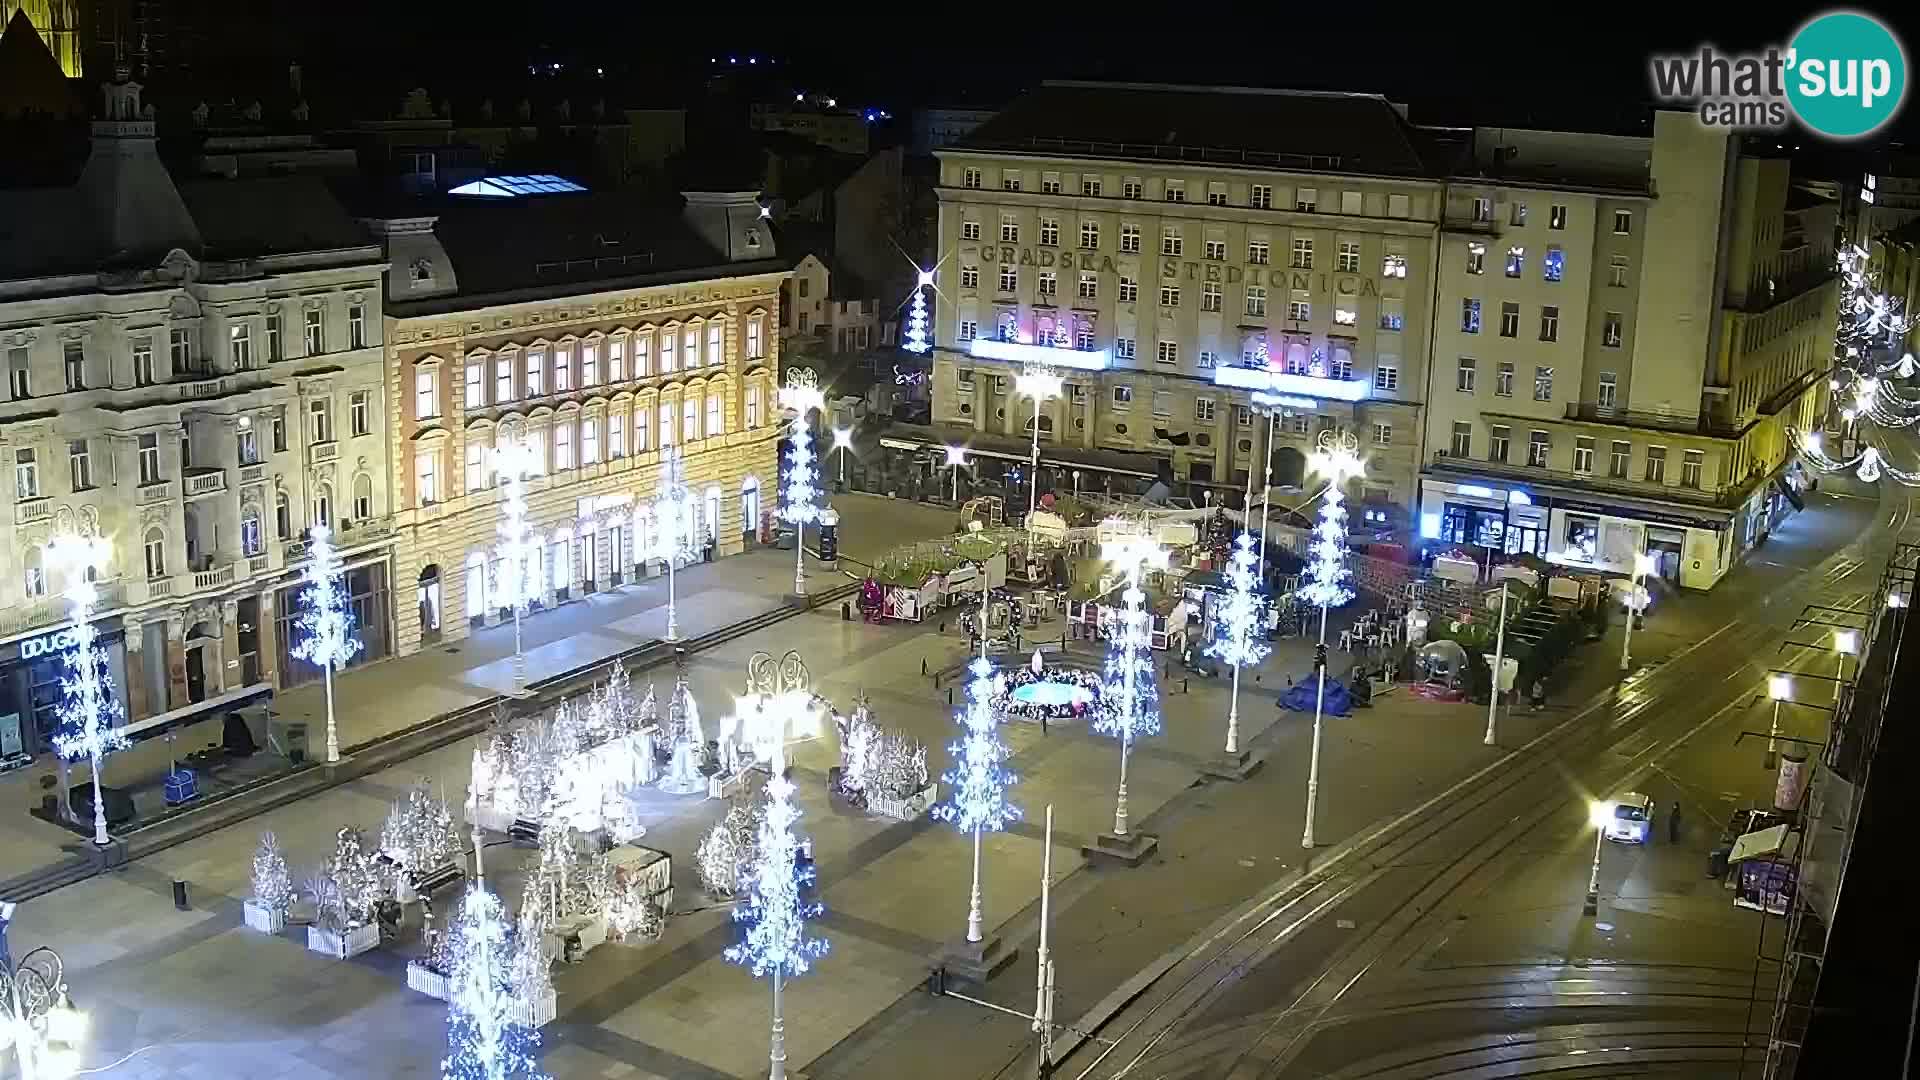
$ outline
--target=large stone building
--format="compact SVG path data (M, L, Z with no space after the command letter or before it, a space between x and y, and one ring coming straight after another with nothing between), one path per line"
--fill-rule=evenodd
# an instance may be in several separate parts
M1023 364L1046 361L1070 377L1068 396L1041 407L1042 462L1059 464L1041 482L1065 489L1068 468L1098 471L1114 450L1159 458L1160 479L1189 487L1196 503L1212 488L1236 504L1251 467L1256 487L1272 459L1275 484L1301 484L1305 456L1322 430L1347 428L1366 444L1371 468L1359 493L1381 512L1413 503L1419 455L1418 425L1443 187L1426 158L1431 137L1410 125L1397 107L1375 95L1053 82L1017 100L959 144L940 150L934 425L984 451L1024 459L1033 409L1013 386ZM1274 411L1274 443L1251 395L1258 389Z
M646 574L652 499L657 493L663 446L679 446L696 503L694 524L719 556L768 538L777 478L776 368L779 289L787 274L752 192L688 193L684 209L656 209L622 193L596 193L539 178L495 177L485 188L514 194L411 200L366 214L389 254L386 378L399 574L412 591L396 616L398 652L465 637L469 627L511 617L500 586L501 480L493 452L511 439L528 439L545 459L541 474L528 481L529 522L536 534L542 609Z
M1497 129L1475 132L1472 156L1447 183L1426 426L1420 533L1427 541L1484 546L1618 572L1630 569L1637 551L1653 555L1659 575L1686 588L1710 588L1798 497L1784 475L1795 459L1785 428L1809 426L1822 402L1834 323L1833 235L1837 206L1794 186L1787 160L1748 156L1723 132L1703 127L1687 114L1662 112L1650 139Z
M385 581L387 431L381 373L381 251L317 182L305 177L174 182L155 153L155 130L134 83L107 86L86 163L70 185L7 192L0 202L0 340L7 368L7 400L0 402L0 452L13 466L13 496L0 517L11 538L0 558L0 756L39 752L52 732L60 691L64 581L42 547L59 533L94 533L112 541L113 563L100 571L99 634L129 721L149 729L319 675L288 654L304 531L317 522L338 527L368 659L387 654L390 640Z

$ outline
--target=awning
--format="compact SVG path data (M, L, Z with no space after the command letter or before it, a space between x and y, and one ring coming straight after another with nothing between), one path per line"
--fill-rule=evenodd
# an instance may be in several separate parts
M274 689L270 683L260 682L126 725L116 729L116 734L132 741L139 741L160 735L173 728L204 719L211 713L235 710L272 697Z
M1730 865L1754 859L1771 857L1780 853L1786 842L1789 825L1782 824L1745 834L1735 841L1728 857Z

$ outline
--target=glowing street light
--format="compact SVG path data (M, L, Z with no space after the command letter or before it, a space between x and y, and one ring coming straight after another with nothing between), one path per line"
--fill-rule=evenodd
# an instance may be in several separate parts
M796 570L795 595L805 597L804 558L804 525L819 518L817 479L808 413L815 410L824 410L824 395L811 368L788 369L785 384L779 391L780 406L794 413L788 471L779 514L795 528Z
M1630 670L1630 642L1633 629L1641 619L1646 603L1646 598L1643 585L1644 578L1653 571L1655 564L1653 558L1645 552L1637 552L1634 558L1634 567L1631 582L1632 587L1628 602L1629 614L1623 640L1620 668L1622 672Z
M1120 774L1115 813L1114 837L1129 841L1127 770L1131 744L1136 736L1153 734L1161 730L1152 684L1142 685L1142 679L1152 679L1149 618L1144 608L1145 595L1142 586L1146 570L1164 570L1169 564L1169 551L1144 531L1104 541L1101 555L1125 574L1124 607L1118 614L1118 626L1106 664L1107 677L1101 697L1110 706L1102 710L1094 724L1096 729L1121 739Z
M1045 365L1029 365L1015 380L1016 392L1032 400L1032 434L1029 482L1030 496L1027 520L1029 529L1036 509L1039 468L1039 441L1041 408L1045 401L1060 396L1064 387L1064 379Z
M840 452L840 483L843 489L846 483L846 462L847 452L851 450L853 445L853 430L835 427L832 431L833 441L833 450Z
M1308 461L1311 472L1327 481L1310 550L1307 584L1300 594L1320 608L1319 633L1315 654L1317 680L1303 847L1314 848L1327 664L1326 629L1329 608L1351 599L1344 497L1347 481L1364 475L1365 461L1360 455L1357 438L1349 432L1326 431L1319 436L1318 448Z
M1608 801L1596 801L1589 804L1589 820L1595 830L1595 845L1584 909L1585 915L1597 915L1602 847L1607 826L1614 816L1615 805Z
M496 528L501 538L502 580L498 587L512 608L514 624L514 685L516 692L524 691L526 680L525 656L522 646L522 617L539 591L530 564L537 546L531 537L528 523L525 478L541 471L540 451L527 440L517 439L494 450L495 472L505 478L501 521Z
M1790 677L1780 674L1772 674L1768 680L1768 695L1772 702L1772 714L1764 767L1770 770L1776 768L1778 758L1777 741L1780 730L1780 719L1782 703L1791 699L1792 683Z
M1836 704L1840 701L1845 675L1846 657L1857 654L1859 647L1859 636L1856 630L1835 630L1832 637L1832 644L1837 664L1834 691L1834 700Z
M946 456L946 464L952 469L952 498L954 502L958 503L958 469L965 464L966 452L964 447L956 445L950 445L945 448Z
M77 1075L80 1063L79 1048L87 1029L86 1015L76 1008L64 979L64 964L58 953L45 946L28 951L16 962L0 949L0 1048L12 1045L22 1080L54 1080ZM4 938L9 916L0 914L0 941Z

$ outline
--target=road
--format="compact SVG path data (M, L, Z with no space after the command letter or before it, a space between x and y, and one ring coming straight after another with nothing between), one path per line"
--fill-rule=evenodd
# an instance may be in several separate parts
M1861 609L1870 602L1887 551L1913 511L1906 504L1882 517L1861 542L1833 555L1655 668L1637 671L1616 690L1462 789L1394 822L1371 844L1286 886L1247 911L1231 930L1195 951L1100 1033L1114 1042L1087 1047L1063 1073L1077 1077L1372 1078L1656 1074L1695 1077L1758 1076L1773 992L1773 967L1755 961L1759 916L1732 907L1729 894L1703 876L1704 852L1734 803L1765 805L1774 776L1761 765L1765 741L1735 737L1766 724L1757 697L1782 640L1811 640L1817 628L1789 629L1805 603ZM1597 917L1581 913L1594 846L1587 803L1631 789L1654 795L1663 813L1656 842L1645 847L1605 845ZM1664 812L1676 800L1691 808L1680 843L1668 843ZM1795 670L1830 671L1828 653L1789 651ZM1821 713L1805 708L1790 723L1795 734L1818 738ZM1816 702L1829 684L1801 680Z

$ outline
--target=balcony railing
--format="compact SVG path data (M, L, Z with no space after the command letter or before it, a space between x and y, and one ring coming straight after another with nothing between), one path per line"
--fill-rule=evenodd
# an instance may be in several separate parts
M1606 406L1591 402L1573 402L1566 405L1565 418L1569 420L1608 424L1634 428L1702 435L1721 438L1737 437L1740 430L1708 415L1646 412Z
M189 498L226 491L226 475L224 470L218 469L189 470L185 478L185 495Z
M310 462L319 463L333 461L339 456L339 445L337 441L328 441L311 444L309 451Z
M194 572L192 589L197 592L230 585L235 579L235 564L229 563L207 570Z
M165 502L171 499L173 491L172 481L159 481L153 483L142 485L139 490L138 502L142 505L150 505Z
M12 606L0 613L0 634L13 635L37 628L57 626L70 620L70 604L63 596L54 595L37 599L29 603ZM108 611L124 606L126 591L123 582L116 580L97 583L98 611Z
M252 556L248 560L249 575L257 575L268 572L271 567L271 557L265 553L260 555Z
M245 485L263 482L265 478L265 466L261 464L243 465L240 470L240 484Z
M1615 477L1599 472L1576 472L1466 457L1456 457L1445 451L1438 451L1431 457L1431 467L1439 471L1499 476L1521 481L1564 485L1626 496L1710 506L1729 506L1744 489L1740 487L1717 486L1696 488L1651 481L1638 481L1630 477Z
M40 497L26 501L22 501L16 504L16 523L22 525L37 523L51 519L54 506L50 498Z

